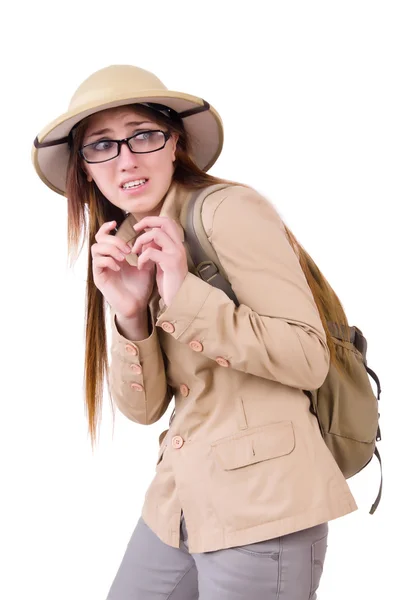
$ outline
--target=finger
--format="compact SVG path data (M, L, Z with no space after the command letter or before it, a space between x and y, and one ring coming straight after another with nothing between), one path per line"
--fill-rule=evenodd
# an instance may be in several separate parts
M157 227L165 231L174 242L181 244L182 242L180 228L179 230L178 226L175 221L167 217L161 217L149 216L145 217L134 226L135 231L139 232L147 228L153 229Z
M115 245L121 252L125 252L127 254L131 251L129 245L124 241L120 238L108 233L113 230L117 224L116 221L112 221L103 224L97 232L95 236L95 239L99 244L104 243Z
M175 243L165 231L157 227L147 232L140 235L136 240L132 248L132 252L138 254L141 250L144 245L154 241L163 251L168 253L172 252L175 248Z
M164 252L155 249L151 247L149 247L139 256L137 265L138 269L142 269L142 267L150 261L157 264L164 263L165 257Z
M118 271L120 270L120 267L113 258L109 257L105 257L104 256L96 258L93 262L93 271L96 272L100 273L106 268L110 268L111 270Z
M116 237L107 233L101 233L101 227L96 234L95 239L98 244L111 244L115 246L122 252L128 254L131 250L129 245L119 237Z
M117 226L117 222L115 220L107 222L106 222L100 227L95 236L96 242L99 235L100 239L104 235L108 235L110 231L114 230Z
M97 239L97 244L108 244L116 247L122 252L128 254L131 250L130 246L125 242L121 239L111 235L102 235L97 238L99 231L94 238Z
M130 253L131 250L128 246L128 253L123 243L111 244L113 243L98 243L91 246L91 254L94 259L98 256L109 256L109 255L118 260L124 260L125 256Z
M139 270L151 272L154 274L154 271L156 267L155 263L149 260L141 266Z

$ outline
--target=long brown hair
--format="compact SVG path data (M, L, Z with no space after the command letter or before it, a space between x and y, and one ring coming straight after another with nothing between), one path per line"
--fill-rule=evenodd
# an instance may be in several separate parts
M91 247L95 242L95 235L104 222L116 220L118 227L125 218L124 212L106 199L94 182L88 182L81 159L77 151L81 147L89 117L80 122L74 131L73 146L69 159L66 188L68 208L68 248L71 265L76 261L88 236L88 269L86 287L85 326L85 367L84 371L85 403L88 420L88 428L92 445L96 442L101 413L105 379L109 391L107 343L105 323L105 299L94 283L91 256ZM348 353L336 348L327 324L329 321L348 327L347 319L340 301L323 275L309 255L299 243L289 229L284 224L287 237L298 258L311 290L326 334L331 360L337 368L349 372ZM173 180L192 189L199 189L217 183L232 183L210 175L201 170L193 161L190 154L190 141L180 120L170 118L141 105L133 105L134 111L150 118L160 126L165 126L170 132L178 135L175 166ZM78 250L80 240L82 245Z

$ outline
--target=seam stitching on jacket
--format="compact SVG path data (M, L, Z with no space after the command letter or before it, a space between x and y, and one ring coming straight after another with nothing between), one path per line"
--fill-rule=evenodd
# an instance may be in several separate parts
M215 288L211 288L205 298L203 302L193 318L192 318L183 330L176 337L176 338L179 342L179 339L191 326L194 321L198 316L206 303L209 297Z
M204 221L203 224L204 230L210 242L212 237L214 227L214 223L216 214L220 206L221 206L228 196L228 194L227 194L221 198L219 202L214 211L211 223L211 226L209 231L206 230L204 226ZM203 208L204 208L205 202L204 200Z

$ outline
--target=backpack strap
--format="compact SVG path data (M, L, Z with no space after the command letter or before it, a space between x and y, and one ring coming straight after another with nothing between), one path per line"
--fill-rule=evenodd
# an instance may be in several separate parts
M374 454L375 454L379 462L381 474L381 479L379 491L376 499L370 510L370 514L373 514L377 508L381 498L382 493L383 481L383 474L382 463L381 459L380 454L376 446L375 447ZM371 369L365 363L364 365L367 372L374 380L377 386L377 399L379 403L381 391L381 387L379 379L375 372ZM381 432L379 424L378 425L376 438L376 442L381 440Z
M230 184L216 184L200 190L194 191L182 210L181 217L181 221L185 231L185 238L197 275L203 280L213 286L221 290L238 306L239 302L233 291L232 287L213 247L209 241L202 220L202 209L205 199L211 194L222 189L230 187Z
M381 499L383 483L383 476L382 463L380 455L378 450L376 446L374 452L374 453L379 461L381 473L381 479L379 491L376 499L369 512L372 516L374 513L378 506Z
M378 401L380 400L381 388L380 381L378 377L375 372L371 369L365 364L365 368L367 372L374 380L377 386L377 397Z

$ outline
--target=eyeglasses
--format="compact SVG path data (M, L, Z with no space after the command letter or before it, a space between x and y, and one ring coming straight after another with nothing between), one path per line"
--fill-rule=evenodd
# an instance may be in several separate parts
M96 142L84 145L79 151L80 156L88 163L99 163L108 161L117 157L120 153L121 145L126 143L132 153L143 154L155 152L164 148L168 140L171 136L170 132L165 132L161 130L144 130L136 133L131 137L120 140L103 139Z

